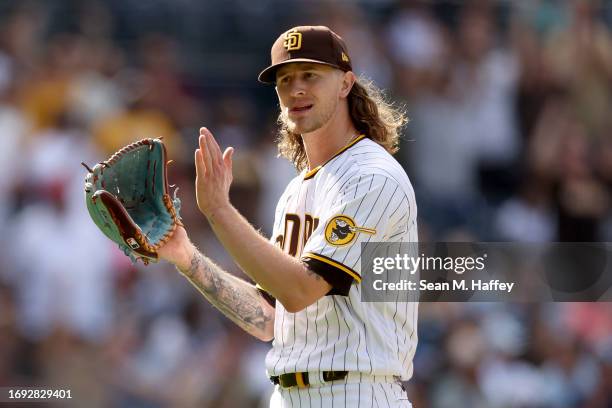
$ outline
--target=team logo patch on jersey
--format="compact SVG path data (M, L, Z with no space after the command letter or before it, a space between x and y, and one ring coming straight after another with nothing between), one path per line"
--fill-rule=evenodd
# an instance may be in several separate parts
M356 225L353 219L345 215L340 215L332 218L325 227L325 238L328 243L335 246L343 246L351 243L359 232L372 235L376 234L376 230L357 226Z

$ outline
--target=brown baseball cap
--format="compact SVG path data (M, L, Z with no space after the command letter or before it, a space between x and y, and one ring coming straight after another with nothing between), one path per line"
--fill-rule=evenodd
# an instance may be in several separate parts
M328 65L346 71L352 71L351 61L345 44L342 38L326 26L297 26L280 35L271 48L271 65L262 71L258 78L261 83L274 84L276 71L281 65L293 62L310 62Z

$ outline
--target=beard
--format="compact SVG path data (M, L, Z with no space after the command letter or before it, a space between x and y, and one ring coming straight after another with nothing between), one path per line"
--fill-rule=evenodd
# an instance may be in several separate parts
M282 126L292 133L299 134L309 133L319 129L329 122L337 108L338 100L330 101L329 106L321 106L320 112L310 112L310 116L303 118L300 120L295 121L290 118L288 114L288 109L282 109L279 118Z

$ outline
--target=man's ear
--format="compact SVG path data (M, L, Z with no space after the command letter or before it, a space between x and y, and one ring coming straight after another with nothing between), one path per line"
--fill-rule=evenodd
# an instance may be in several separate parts
M348 71L343 73L340 95L342 98L346 98L350 92L356 80L356 76L355 75L352 71Z

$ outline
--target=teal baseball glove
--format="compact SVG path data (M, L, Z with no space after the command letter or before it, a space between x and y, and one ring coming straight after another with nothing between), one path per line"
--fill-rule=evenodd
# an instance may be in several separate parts
M146 265L151 261L156 262L158 258L157 250L172 236L178 225L182 225L179 214L180 208L180 201L176 196L177 189L171 199L167 177L167 155L165 147L160 139L143 139L122 148L105 161L98 164L92 169L82 163L88 171L85 181L85 200L90 215L94 222L107 237L118 244L120 248L135 262L140 258Z

